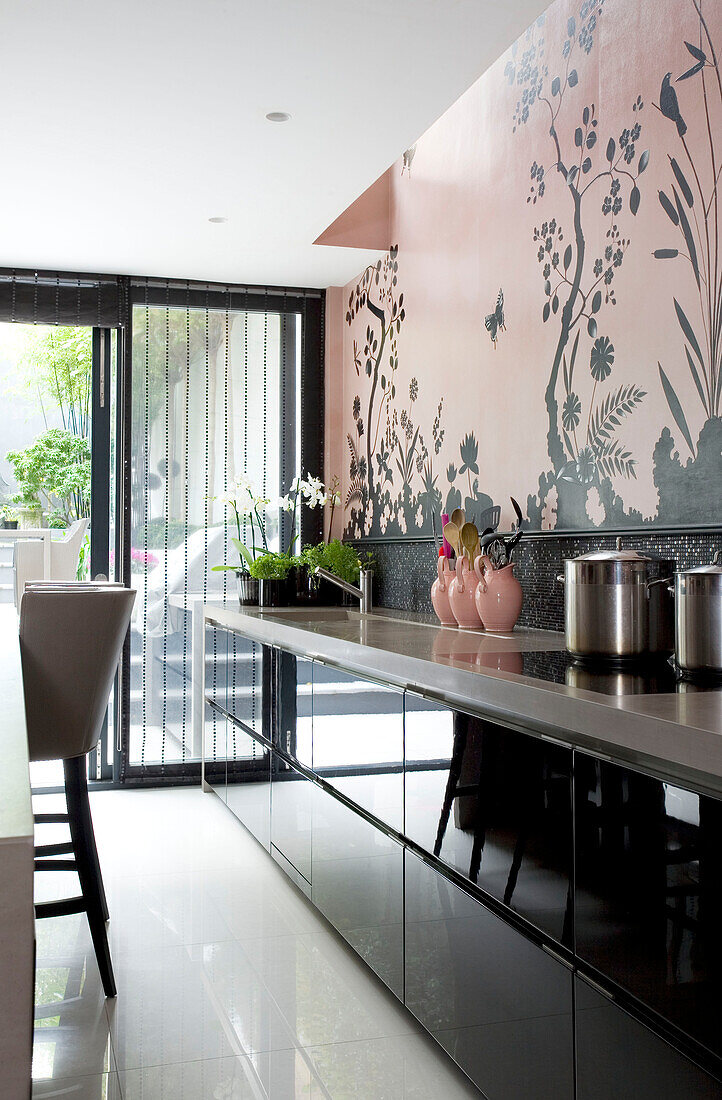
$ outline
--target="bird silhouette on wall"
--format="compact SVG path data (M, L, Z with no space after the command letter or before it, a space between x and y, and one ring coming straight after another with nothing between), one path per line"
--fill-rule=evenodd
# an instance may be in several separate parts
M680 138L684 137L687 130L686 124L680 113L678 100L675 89L671 84L671 73L667 73L663 79L660 94L660 101L659 108L662 114L676 124Z
M485 328L489 333L495 350L500 331L506 331L504 312L504 300L503 289L500 288L497 298L495 311L485 317Z

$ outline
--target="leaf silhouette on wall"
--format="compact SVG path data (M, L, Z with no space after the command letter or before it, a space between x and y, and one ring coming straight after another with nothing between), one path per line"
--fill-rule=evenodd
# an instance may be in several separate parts
M659 362L658 367L661 381L666 398L672 415L675 422L680 430L692 453L694 454L694 448L691 435L682 406L672 385Z
M722 106L722 81L718 58L700 0L691 0L688 9L695 33L682 41L694 63L675 78L686 113L692 110L701 123L688 131L670 72L662 77L658 109L677 129L669 135L679 148L668 153L671 191L659 191L659 202L683 242L665 242L652 253L657 260L671 261L680 259L691 267L698 300L694 315L680 304L680 287L672 300L684 340L679 349L680 363L682 347L694 390L675 385L669 363L666 370L658 363L660 383L673 421L693 456L683 472L670 456L670 431L664 427L654 454L654 481L658 491L660 520L675 520L673 500L681 515L687 506L681 496L684 486L716 475L720 461L709 441L716 437L706 427L719 419L722 394L722 265L720 261L719 181L718 119ZM685 404L690 393L699 400L706 419L699 433L698 447L704 438L708 451L696 451ZM699 45L688 40L699 35ZM700 342L694 328L705 336ZM712 175L708 174L708 163L713 166Z
M673 187L673 192L680 223L687 246L689 258L692 265L698 288L700 287L700 274L695 243L690 224L677 192Z

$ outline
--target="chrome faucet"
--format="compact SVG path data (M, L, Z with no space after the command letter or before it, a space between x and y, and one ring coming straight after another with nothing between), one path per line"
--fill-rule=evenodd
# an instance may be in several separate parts
M350 595L360 600L360 612L365 613L370 613L372 609L372 589L373 571L360 569L360 583L358 588L322 567L318 566L314 570L313 575L330 582L334 584Z

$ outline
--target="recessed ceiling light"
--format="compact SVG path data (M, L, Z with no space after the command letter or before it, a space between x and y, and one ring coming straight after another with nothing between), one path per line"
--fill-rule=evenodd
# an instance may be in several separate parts
M272 122L281 123L289 121L292 115L282 111L274 111L266 114L266 119Z
M215 216L208 219L209 223L218 224L225 223L228 221L227 217L221 216Z

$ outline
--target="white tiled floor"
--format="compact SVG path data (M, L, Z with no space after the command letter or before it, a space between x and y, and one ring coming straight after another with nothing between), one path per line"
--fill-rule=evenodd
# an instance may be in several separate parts
M454 1100L479 1096L397 1002L387 993L217 799L195 789L105 792L92 795L92 807L111 916L109 931L119 996L113 1001L104 1000L84 915L39 921L33 1097L85 1100L347 1100ZM38 897L69 895L78 890L72 874L36 875ZM36 809L50 810L49 796ZM49 840L51 826L39 840Z

